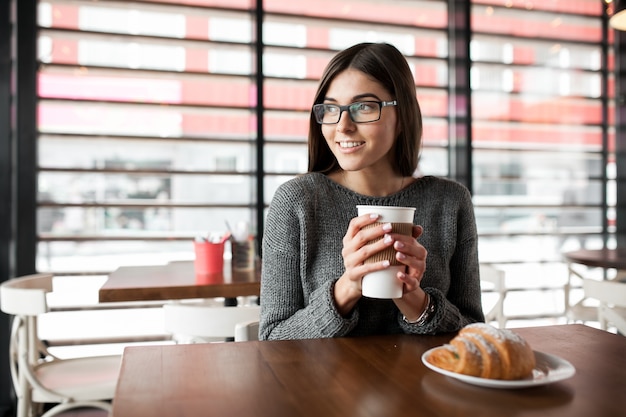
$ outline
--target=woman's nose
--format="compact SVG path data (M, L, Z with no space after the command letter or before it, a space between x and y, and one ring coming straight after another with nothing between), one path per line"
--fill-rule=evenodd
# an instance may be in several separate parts
M350 116L348 110L341 112L339 120L337 124L337 130L340 131L347 131L352 130L355 128L355 124L352 120Z

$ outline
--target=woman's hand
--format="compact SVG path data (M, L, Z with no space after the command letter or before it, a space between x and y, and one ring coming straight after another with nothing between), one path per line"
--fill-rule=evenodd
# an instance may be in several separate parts
M411 237L403 235L393 234L394 240L393 247L397 250L396 259L401 263L407 266L406 272L398 272L398 279L404 282L403 294L409 293L414 291L420 287L420 283L426 268L426 264L427 250L417 240L423 232L423 227L414 225Z
M425 270L427 251L417 240L424 230L421 226L413 226L412 236L390 233L392 229L391 224L385 223L369 228L365 227L378 221L379 216L375 214L366 214L353 218L350 222L343 240L342 256L344 260L345 271L335 285L334 292L335 303L341 315L348 315L362 295L362 277L368 273L385 269L389 266L389 261L384 261L373 263L365 263L366 259L392 245L397 250L396 259L407 266L406 272L399 272L397 278L403 282L403 299L394 300L400 309L410 313L420 307L409 307L422 305L425 298L425 293L419 289L419 284ZM369 244L372 240L377 242Z
M412 321L423 313L426 303L426 293L420 288L420 283L426 268L427 249L416 241L423 234L423 228L420 226L413 226L412 238L407 236L399 235L394 235L396 239L393 247L397 250L396 259L407 266L406 272L398 272L397 278L403 282L403 297L393 300L396 305L405 317Z
M334 296L338 311L343 315L347 315L362 296L361 283L363 276L371 272L384 269L389 266L389 262L385 261L374 263L364 263L367 258L393 244L393 238L385 235L391 232L391 224L385 223L369 228L364 227L377 222L380 217L376 214L365 214L351 219L343 241L342 256L344 260L345 271L335 285ZM372 245L368 242L380 239Z
M423 246L417 243L416 238L420 236L423 229L419 226L413 226L413 236L406 236L390 232L392 228L390 223L384 223L367 229L366 226L378 222L379 216L375 214L365 214L352 219L343 240L342 254L344 261L345 271L335 285L335 301L339 312L343 315L348 314L362 295L362 277L368 273L385 269L389 266L389 261L384 261L373 263L365 263L366 259L392 245L399 251L396 255L398 261L408 266L407 273L398 276L404 283L404 293L412 292L418 287L425 268L426 251ZM372 241L376 242L367 244Z

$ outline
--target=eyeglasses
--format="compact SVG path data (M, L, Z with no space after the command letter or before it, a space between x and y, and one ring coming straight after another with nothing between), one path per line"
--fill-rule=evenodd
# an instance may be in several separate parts
M397 101L393 101L363 101L341 106L333 104L317 104L313 106L313 110L316 120L319 124L335 124L339 122L341 115L344 111L348 111L349 116L352 122L357 123L365 123L379 121L382 107L397 105Z

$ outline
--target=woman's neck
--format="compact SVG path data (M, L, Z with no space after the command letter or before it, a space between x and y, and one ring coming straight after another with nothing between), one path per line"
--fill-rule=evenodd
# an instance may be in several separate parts
M332 180L351 190L360 194L375 197L388 196L398 192L411 182L412 178L408 177L404 177L394 173L389 175L377 174L373 174L369 175L363 172L355 172L339 171L329 175Z

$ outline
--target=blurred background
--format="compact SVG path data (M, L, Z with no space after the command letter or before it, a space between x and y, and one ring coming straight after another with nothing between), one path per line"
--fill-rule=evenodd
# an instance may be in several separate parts
M506 271L507 296L504 307L509 326L564 322L564 287L569 275L561 253L581 248L616 247L620 218L617 177L625 157L618 150L624 122L623 67L618 58L625 35L607 26L615 4L609 0L411 0L316 0L190 0L174 1L6 0L0 15L0 54L3 58L0 97L0 280L37 271L55 273L74 298L94 293L110 272L124 265L148 265L193 259L192 237L247 221L258 240L262 240L265 212L277 186L307 169L307 135L309 111L318 80L327 62L339 50L362 41L392 43L405 54L415 75L416 92L425 119L420 174L448 177L466 185L473 195L480 237L479 259Z

